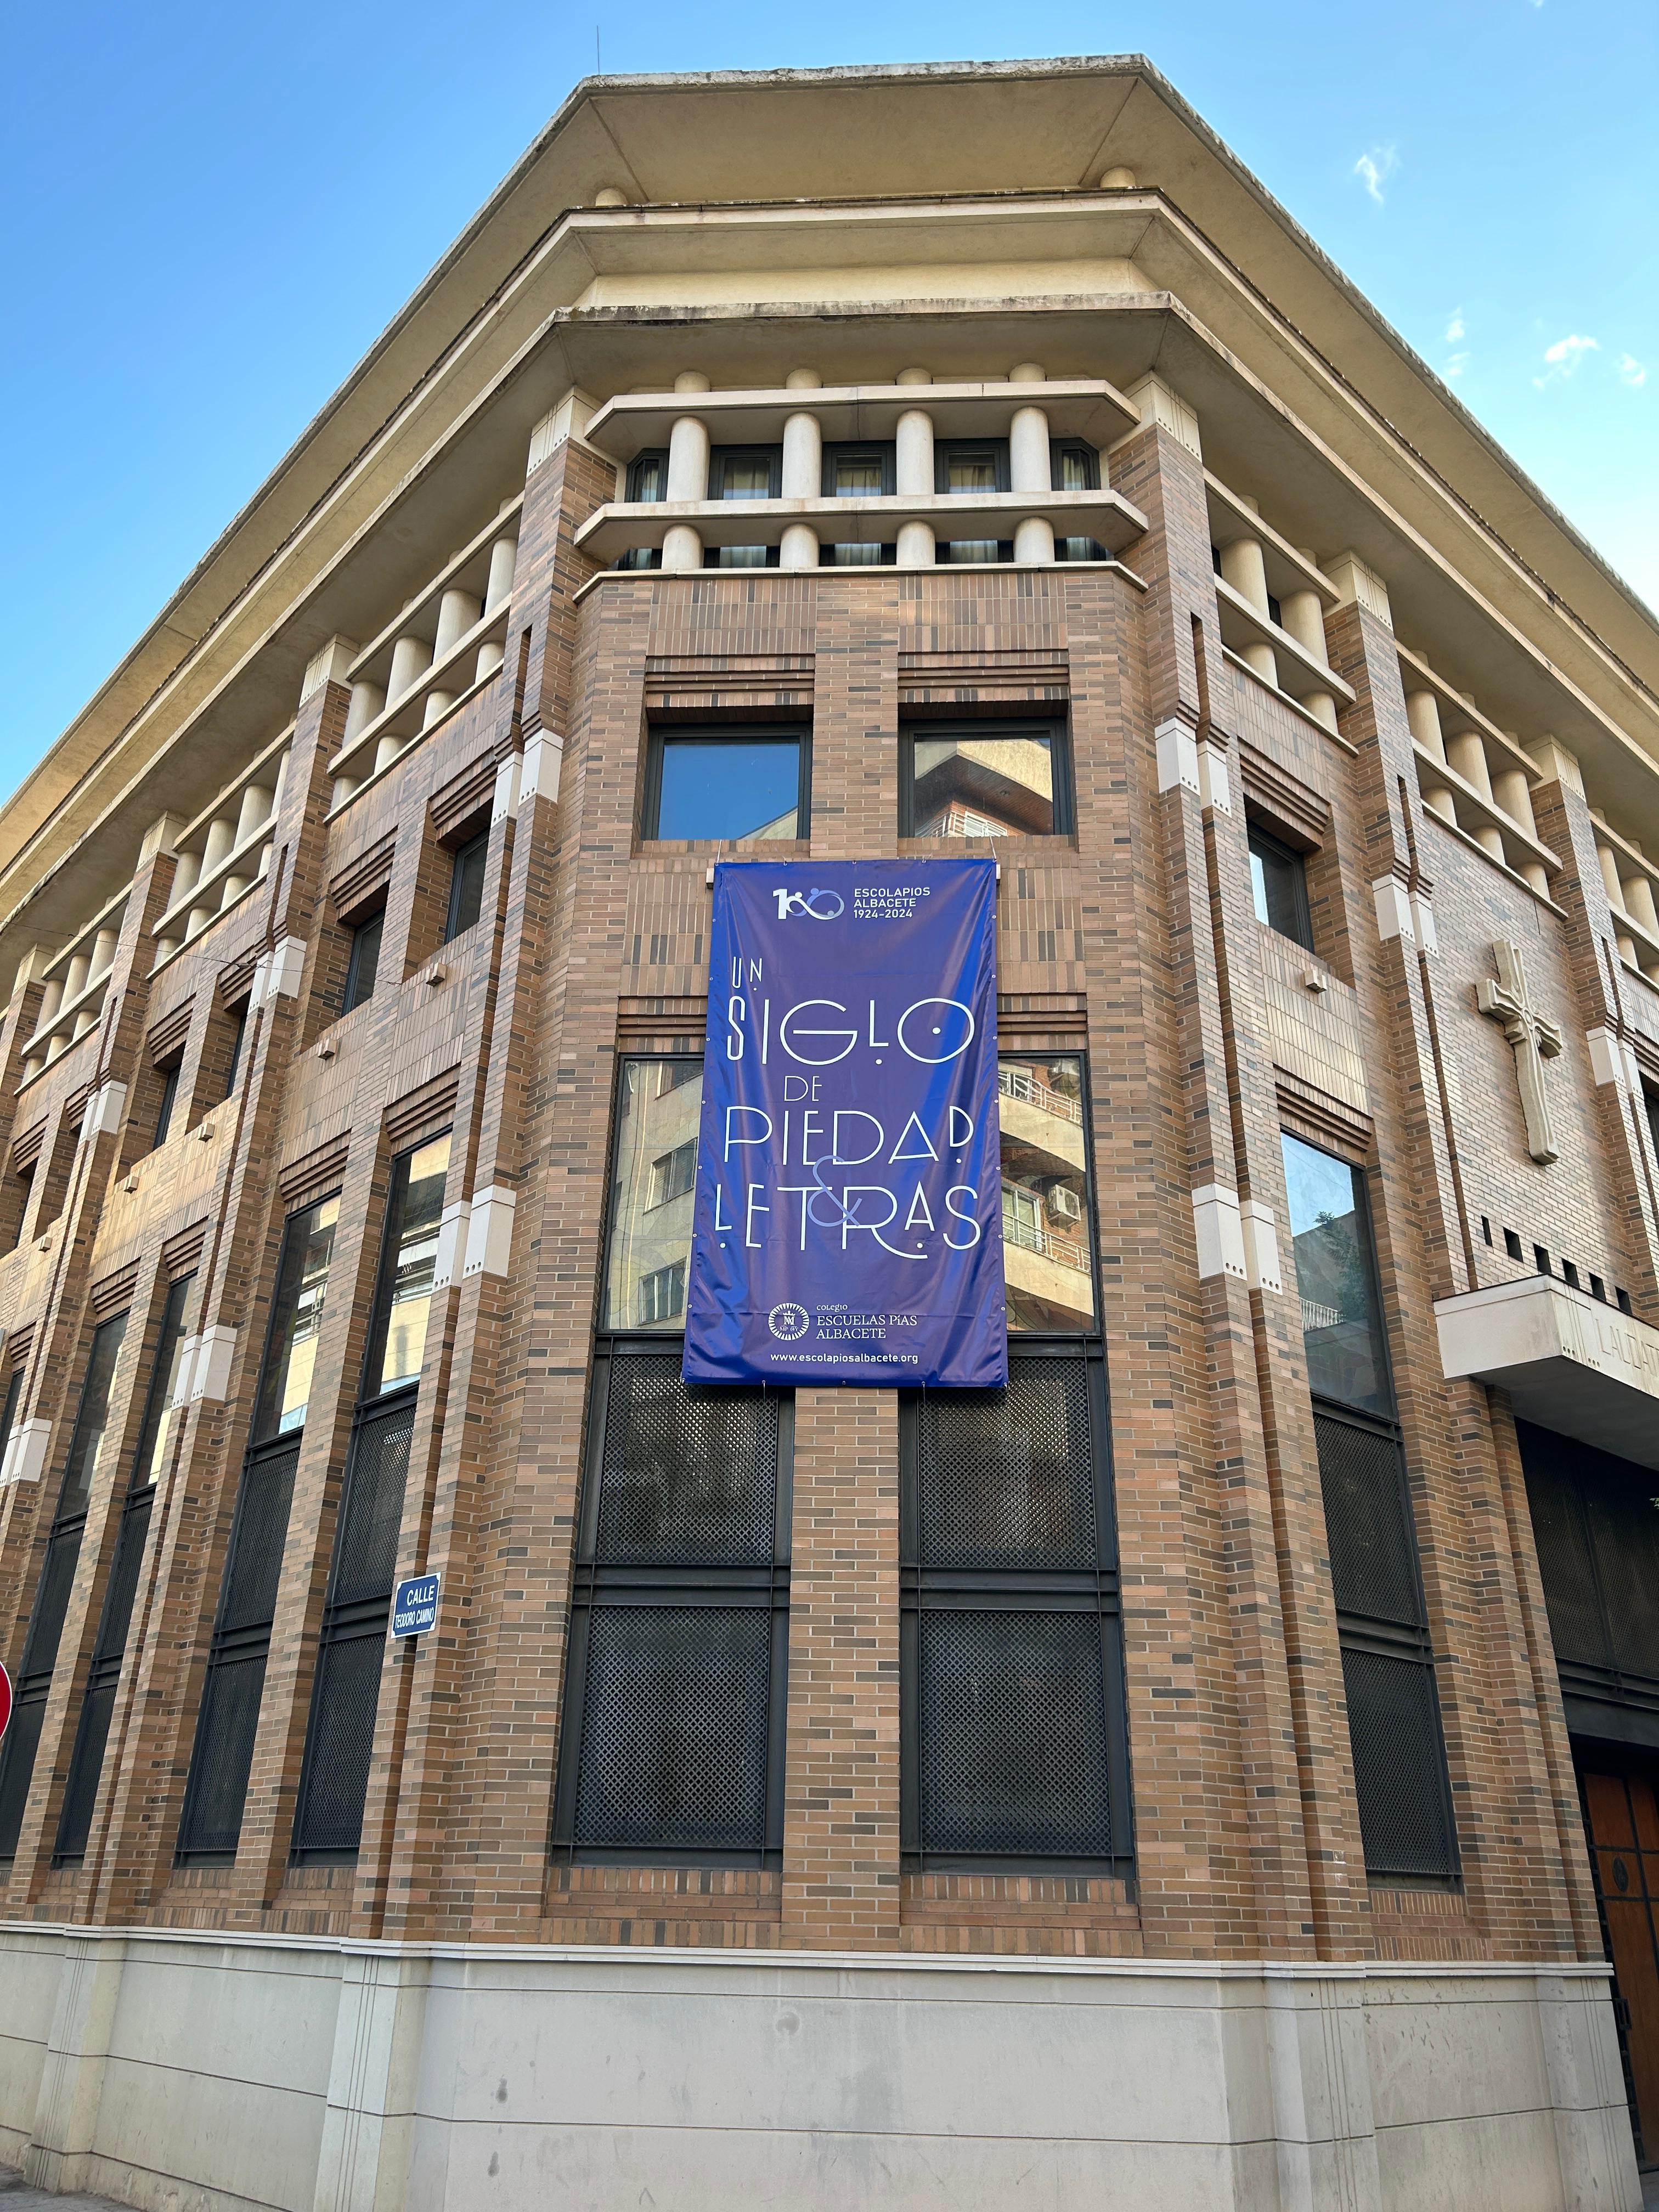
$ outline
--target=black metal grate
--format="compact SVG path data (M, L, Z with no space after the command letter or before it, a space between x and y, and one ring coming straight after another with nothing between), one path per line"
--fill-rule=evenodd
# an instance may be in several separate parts
M216 1632L220 1637L270 1623L274 1614L300 1448L297 1440L278 1452L252 1458L246 1465L241 1481Z
M925 1393L917 1401L917 1464L921 1560L928 1566L1063 1568L1092 1566L1099 1550L1089 1382L1084 1362L1045 1359L1012 1362L1008 1388L1000 1391Z
M1552 1636L1558 1659L1601 1668L1612 1667L1615 1659L1609 1645L1606 1612L1595 1571L1589 1521L1582 1487L1552 1439L1542 1452L1532 1448L1529 1432L1520 1431L1532 1522ZM1659 1674L1659 1664L1644 1670Z
M1367 1873L1371 1876L1444 1877L1456 1871L1458 1860L1447 1791L1437 1689L1432 1668L1425 1660L1393 1656L1348 1646L1341 1653L1358 1803Z
M0 1744L0 1862L9 1862L15 1857L35 1763L46 1710L44 1692L38 1698L16 1703L3 1744Z
M85 1522L78 1518L70 1525L55 1531L50 1538L20 1676L20 1684L52 1672L74 1584Z
M919 1849L924 1853L1100 1858L1114 1854L1107 1756L1108 1717L1100 1619L1093 1613L978 1612L924 1608L921 1619L917 1689L921 1756Z
M1315 1424L1334 1590L1337 1608L1368 1618L1413 1626L1421 1625L1423 1612L1400 1444L1395 1435L1316 1411Z
M751 1391L693 1389L683 1382L678 1352L615 1358L610 1364L593 1556L608 1563L762 1565L772 1559L775 1540L779 1445L779 1400Z
M309 1735L296 1814L295 1851L353 1852L359 1847L386 1639L383 1622L373 1632L325 1642L319 1650Z
M389 1601L393 1587L415 1412L410 1402L389 1414L362 1417L354 1433L336 1540L329 1604L338 1607L373 1599Z
M233 1856L237 1847L258 1723L266 1662L266 1644L263 1641L249 1655L210 1664L206 1677L178 1845L179 1856Z
M115 1557L101 1616L94 1652L95 1662L119 1657L125 1648L146 1544L152 1496L147 1490L137 1494L124 1509Z
M115 1701L117 1680L113 1679L88 1690L83 1701L69 1778L60 1813L54 1856L58 1860L81 1857L85 1852L100 1781L105 1751Z
M684 1606L595 1607L589 1616L580 1759L576 1790L574 1841L578 1845L758 1851L765 1845L771 1631L769 1609Z

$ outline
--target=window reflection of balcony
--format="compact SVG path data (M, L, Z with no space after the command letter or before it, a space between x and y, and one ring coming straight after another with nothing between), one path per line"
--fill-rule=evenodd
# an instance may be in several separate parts
M1028 1221L1012 1218L1005 1210L1004 1226L1005 1244L1012 1243L1066 1267L1086 1273L1089 1255L1080 1242L1062 1237Z
M1031 1104L1039 1110L1082 1126L1082 1101L1051 1087L1030 1066L1003 1064L999 1070L999 1089L1003 1097Z

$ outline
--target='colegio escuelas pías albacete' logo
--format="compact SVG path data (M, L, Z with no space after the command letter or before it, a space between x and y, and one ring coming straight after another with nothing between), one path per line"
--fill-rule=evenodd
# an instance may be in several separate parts
M805 1334L809 1324L809 1317L805 1310L797 1303L783 1302L773 1306L768 1316L768 1326L774 1336L786 1342L793 1342Z

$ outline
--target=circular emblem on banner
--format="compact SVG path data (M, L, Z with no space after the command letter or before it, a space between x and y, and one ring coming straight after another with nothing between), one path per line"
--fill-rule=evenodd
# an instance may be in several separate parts
M787 1342L793 1342L805 1334L809 1324L809 1317L805 1309L796 1303L784 1302L773 1306L768 1316L769 1328L775 1336Z

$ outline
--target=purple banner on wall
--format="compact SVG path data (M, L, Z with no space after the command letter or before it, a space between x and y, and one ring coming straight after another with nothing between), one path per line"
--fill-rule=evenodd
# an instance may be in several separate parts
M990 1387L1007 1382L997 1095L994 861L964 860L719 864L714 877L709 1011L684 1363L688 1382Z

